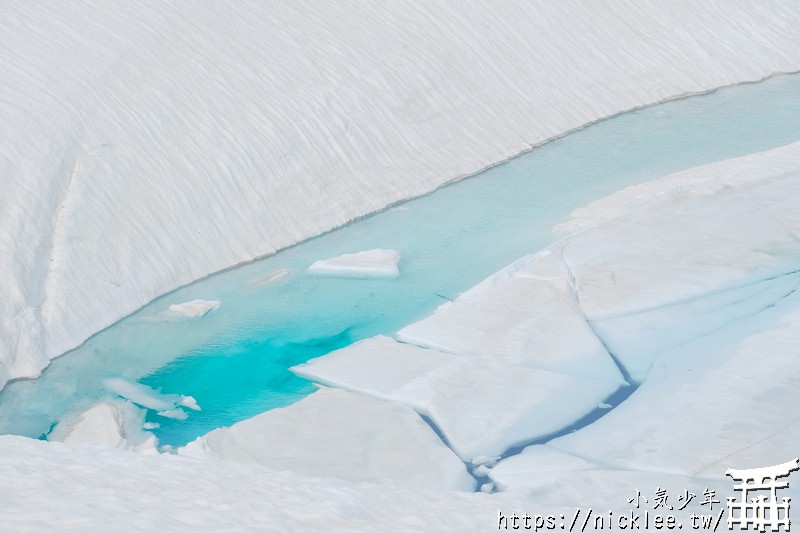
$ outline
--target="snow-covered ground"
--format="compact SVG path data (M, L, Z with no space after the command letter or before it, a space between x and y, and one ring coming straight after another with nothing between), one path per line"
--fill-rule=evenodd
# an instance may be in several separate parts
M475 4L436 2L329 4L282 2L187 7L153 2L36 2L5 5L0 16L0 130L3 188L0 215L0 387L12 377L35 376L53 358L156 296L204 275L275 250L508 158L537 143L608 115L671 97L800 69L800 11L793 2L666 2L644 1ZM574 232L544 252L522 259L400 334L405 346L389 339L372 340L311 363L327 383L352 389L314 394L302 402L208 435L193 447L205 459L159 454L138 430L137 413L124 401L99 405L53 432L66 443L47 443L11 436L0 436L0 519L8 530L250 529L255 530L495 530L499 513L574 513L576 508L623 509L638 488L652 497L654 487L733 495L724 469L772 465L795 458L798 435L798 305L800 143L692 170L625 191L586 207L565 228ZM494 463L473 454L500 455L505 448L568 426L594 406L609 414L578 430ZM317 421L325 432L298 448L307 460L275 464L265 449ZM502 492L494 495L434 489L472 485L456 455L480 466ZM599 404L623 377L638 389L613 410ZM414 451L412 464L391 464L398 447ZM343 423L352 412L375 422L365 427ZM365 385L363 373L371 354L377 378ZM411 411L429 414L443 441ZM368 483L396 476L407 489ZM553 404L570 404L563 420L550 411ZM193 403L176 395L168 407ZM561 359L548 357L554 341Z
M580 228L548 249L515 262L408 330L432 335L427 325L442 314L474 324L483 309L497 312L496 297L516 282L549 280L560 288L567 267L576 305L554 305L551 297L541 299L542 305L564 315L566 326L579 314L630 376L642 382L632 395L597 421L545 444L534 445L483 470L502 492L492 495L435 490L416 490L351 481L398 475L401 486L422 486L432 481L411 476L415 465L428 475L425 461L448 452L426 427L403 413L410 394L447 392L447 387L427 387L430 377L457 358L535 371L539 361L516 358L512 340L527 339L535 346L537 328L487 329L503 348L495 360L478 336L460 346L468 355L439 352L378 337L310 362L304 368L385 400L367 400L355 392L324 391L330 402L318 393L294 405L212 433L183 452L206 457L202 460L172 455L142 456L119 450L40 442L16 437L0 437L0 511L10 528L58 527L75 530L114 528L313 530L464 531L497 530L500 512L507 518L513 513L565 515L567 525L577 509L628 514L637 489L646 497L651 514L656 487L668 490L675 508L684 490L696 496L684 514L673 512L689 528L690 512L716 517L723 508L719 503L710 514L700 503L710 489L720 501L735 494L724 470L775 465L794 459L800 406L795 385L800 367L798 272L800 220L795 207L800 179L800 142L781 148L697 168L618 193L578 211L569 227ZM84 419L72 442L87 441L92 430L108 445L119 446L123 430L112 406ZM268 448L303 430L311 437L295 447L308 461L277 461L290 472L279 472ZM452 409L463 428L485 420L481 404ZM674 342L641 350L634 340L662 327ZM536 317L525 302L511 301L503 312L511 325L519 323L517 314ZM399 444L414 461L401 469L386 462ZM460 464L452 455L437 467L458 484ZM502 431L473 432L473 442L493 442ZM337 469L352 480L307 477L315 463L318 475L336 475ZM795 474L783 495L797 497L800 486ZM86 427L111 413L112 425ZM368 421L364 426L348 423L347 414ZM594 356L584 359L586 368L600 368ZM576 333L576 348L582 353L586 344ZM627 245L608 247L611 237ZM512 383L521 378L513 372L505 374ZM697 314L687 327L687 312ZM436 343L451 339L447 331Z
M8 2L0 15L0 117L2 188L0 213L0 386L13 377L37 375L50 360L159 295L210 273L265 254L513 156L549 138L620 111L684 94L800 69L800 12L792 1L700 3L690 1L544 2L359 2L354 4L280 1L188 6L179 3L106 1Z

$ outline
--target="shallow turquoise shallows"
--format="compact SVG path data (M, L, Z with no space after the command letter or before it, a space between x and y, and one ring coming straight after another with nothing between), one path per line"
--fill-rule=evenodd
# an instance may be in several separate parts
M161 425L154 431L162 444L181 445L211 430L293 402L314 391L314 385L293 375L287 368L374 334L390 334L431 312L436 307L516 259L556 241L551 226L566 219L571 210L624 187L693 166L772 148L800 139L800 75L788 75L626 113L572 133L502 165L265 258L207 278L162 297L53 362L40 379L12 382L0 395L0 432L41 437L66 415L84 410L101 399L116 397L102 387L102 379L116 374L164 391L194 396L202 409L182 421L162 417L151 411L146 418ZM398 279L322 278L305 273L314 260L375 248L397 249L402 255ZM222 300L222 307L200 319L181 319L164 314L169 305L198 298ZM274 272L288 268L289 276L269 282Z

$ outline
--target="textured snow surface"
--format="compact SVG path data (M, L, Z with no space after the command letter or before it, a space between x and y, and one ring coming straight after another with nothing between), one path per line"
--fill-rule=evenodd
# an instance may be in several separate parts
M670 97L800 69L800 12L794 2L757 0L719 3L628 1L598 4L574 0L562 2L494 2L490 5L423 1L334 3L280 1L193 6L155 2L14 2L4 5L0 19L2 79L0 83L0 163L3 190L0 205L0 386L13 377L37 375L48 361L161 294L210 273L271 252L520 153L535 144L602 117Z
M654 480L651 473L597 470L586 473L556 472L530 479L529 495L415 491L330 479L322 480L274 470L259 465L217 461L201 461L178 456L147 457L111 449L68 446L3 435L0 440L0 494L0 513L4 518L4 526L13 531L32 531L56 528L60 531L166 531L230 530L241 531L383 531L396 532L421 531L454 531L475 532L497 530L498 508L507 514L540 511L574 513L576 506L608 507L609 502L625 503L633 487L642 487ZM685 477L661 475L658 479L672 487L686 486L701 495L703 487Z
M272 410L227 428L217 429L179 449L179 454L194 457L208 457L269 466L276 469L323 477L335 477L356 481L384 482L395 486L424 490L443 489L471 491L475 488L474 479L468 474L464 464L447 448L424 421L409 408L350 392L323 389L288 407Z
M568 375L520 366L486 358L443 353L395 341L385 337L374 337L349 346L294 368L297 373L319 382L361 392L408 405L430 418L441 431L452 449L465 461L473 461L476 456L498 456L511 447L560 430L588 413L620 386L619 382L576 378Z
M730 492L731 481L720 476L708 480L651 471L623 471L610 469L574 470L551 470L542 475L533 473L524 478L526 485L517 492L494 494L401 490L385 486L306 477L294 473L276 471L260 465L193 459L170 455L149 457L107 448L72 446L3 435L0 439L0 512L9 531L219 531L390 531L480 532L497 530L498 509L506 515L543 512L572 515L577 507L600 509L629 509L628 499L635 495L636 487L651 497L656 486L667 487L674 495L685 488L701 496L705 487L713 487L719 496ZM797 497L795 485L781 494Z
M345 254L331 259L315 261L308 269L309 272L322 275L356 277L395 277L399 275L398 263L401 255L395 250L381 249L375 249L351 254Z

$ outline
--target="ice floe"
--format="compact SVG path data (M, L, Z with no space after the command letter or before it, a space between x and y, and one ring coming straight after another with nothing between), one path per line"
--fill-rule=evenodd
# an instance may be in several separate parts
M145 385L120 377L103 378L103 384L107 389L136 404L155 411L161 416L182 420L187 418L187 413L178 406L184 406L194 410L201 410L199 406L193 397L176 394L164 394Z
M394 250L382 249L374 249L351 254L346 254L333 258L314 262L308 269L310 273L321 275L355 277L395 277L399 275L398 263L400 259L400 253Z

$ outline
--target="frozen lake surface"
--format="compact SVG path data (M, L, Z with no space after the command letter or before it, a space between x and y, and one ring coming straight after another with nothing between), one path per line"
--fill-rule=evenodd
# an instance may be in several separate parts
M557 238L550 228L565 219L571 210L627 186L698 165L773 148L800 139L800 75L789 75L645 108L603 121L536 148L520 157L422 197L391 208L271 256L210 277L163 296L52 363L39 379L12 382L0 394L0 432L42 437L64 416L84 411L99 400L117 396L103 385L104 380L121 376L169 394L192 396L202 410L186 410L186 419L164 417L149 409L146 420L160 425L152 430L163 444L181 445L220 426L227 426L269 409L288 405L315 390L313 384L292 374L287 368L376 334L392 334L521 256L548 245ZM396 250L400 256L398 277L318 276L306 271L316 261L374 249ZM186 314L177 313L169 307L197 300Z

